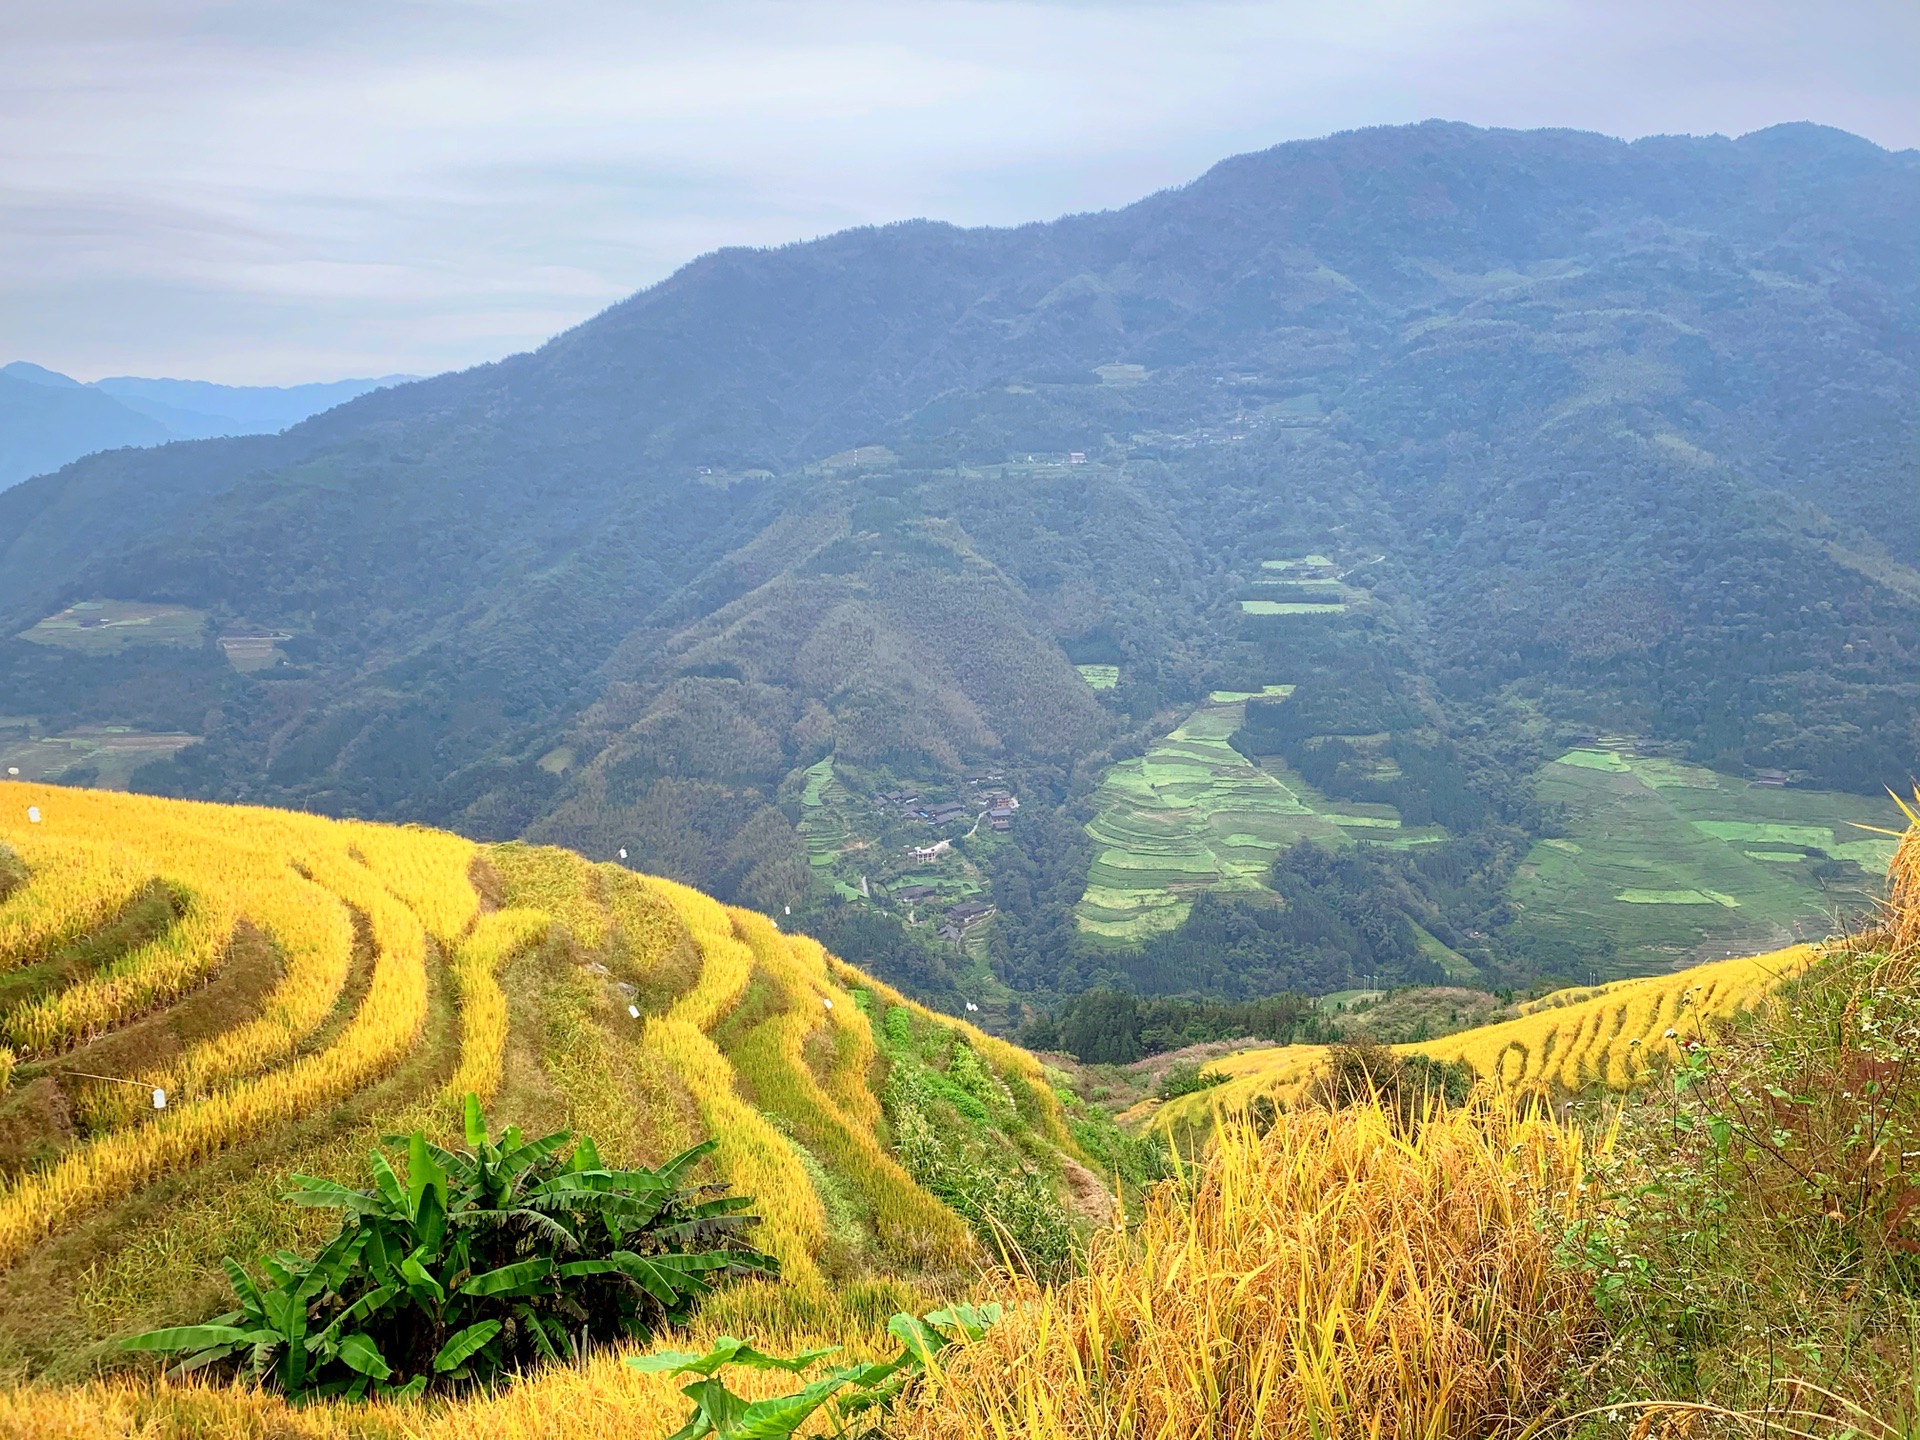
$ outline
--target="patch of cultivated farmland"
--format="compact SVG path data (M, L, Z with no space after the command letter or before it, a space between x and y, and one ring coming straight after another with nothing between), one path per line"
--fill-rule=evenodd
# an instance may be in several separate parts
M1541 800L1565 808L1567 835L1535 845L1511 885L1518 936L1562 942L1592 954L1594 935L1607 937L1616 953L1606 972L1619 976L1655 974L1703 960L1773 949L1829 934L1839 917L1866 910L1877 896L1896 841L1858 827L1898 828L1901 817L1890 801L1839 793L1758 785L1686 764L1597 747L1577 749L1541 769L1536 783Z
M1241 599L1240 604L1243 612L1250 615L1265 616L1298 615L1322 615L1344 613L1348 606L1342 601L1323 602L1287 601L1264 599Z
M1085 664L1074 667L1090 687L1096 691L1113 689L1117 686L1119 678L1119 667L1115 665L1093 664Z
M1394 1046L1395 1052L1466 1064L1478 1077L1516 1083L1539 1082L1573 1091L1597 1085L1619 1090L1640 1082L1676 1056L1680 1044L1707 1033L1712 1023L1755 1008L1779 984L1802 972L1816 957L1815 946L1798 946L1767 954L1712 963L1671 974L1559 992L1513 1007L1509 1018L1433 1040ZM1220 1086L1175 1100L1155 1113L1154 1124L1172 1129L1204 1123L1212 1112L1242 1109L1258 1096L1292 1101L1326 1068L1328 1052L1324 1046L1298 1044L1247 1050L1209 1062L1209 1068L1226 1077Z
M1251 593L1240 599L1240 608L1245 615L1263 617L1337 615L1346 612L1349 600L1365 592L1349 590L1342 582L1332 559L1317 554L1288 559L1263 560L1261 574L1250 582Z
M833 869L854 837L844 810L853 799L834 775L834 759L830 755L805 770L806 782L801 797L802 814L798 828L807 849L809 864L817 880L831 887L846 899L859 893L844 880L834 875Z
M1260 889L1278 852L1305 837L1334 847L1361 838L1385 844L1418 844L1442 837L1438 829L1406 830L1390 806L1336 805L1276 762L1256 766L1227 742L1243 721L1246 692L1221 692L1141 757L1112 767L1096 794L1096 817L1087 827L1096 847L1087 889L1076 913L1082 931L1129 942L1181 924L1196 893L1205 889ZM1262 693L1285 694L1288 687L1268 686Z

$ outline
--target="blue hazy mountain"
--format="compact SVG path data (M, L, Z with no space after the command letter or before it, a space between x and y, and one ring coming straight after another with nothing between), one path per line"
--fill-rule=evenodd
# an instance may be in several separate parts
M78 457L104 450L237 435L274 433L370 391L414 377L391 376L280 387L227 386L201 381L115 376L88 384L26 361L0 366L0 488L57 469Z

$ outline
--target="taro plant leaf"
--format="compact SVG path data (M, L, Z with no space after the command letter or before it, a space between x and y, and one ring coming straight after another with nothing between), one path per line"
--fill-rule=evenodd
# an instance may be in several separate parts
M887 1326L888 1332L901 1342L906 1353L922 1366L933 1363L946 1342L921 1319L905 1312L892 1315Z
M943 1309L927 1313L923 1318L926 1324L942 1331L955 1330L970 1343L976 1343L1004 1317L1004 1307L997 1301L977 1308L969 1304L956 1304Z
M489 1319L468 1326L458 1332L442 1346L433 1361L433 1369L439 1373L455 1370L496 1336L503 1327L501 1320Z
M833 1369L793 1394L749 1403L729 1390L717 1372L731 1364L796 1372L812 1366L832 1349L812 1350L790 1358L768 1355L733 1337L722 1337L704 1356L672 1351L630 1359L625 1363L646 1373L696 1374L704 1377L681 1391L696 1404L695 1414L671 1440L698 1440L711 1433L723 1440L783 1440L791 1435L827 1401L846 1389L852 1392L835 1401L841 1427L834 1434L844 1436L849 1418L859 1413L891 1405L909 1382L951 1342L941 1332L954 1329L973 1340L999 1321L1003 1312L997 1306L955 1306L920 1317L898 1312L889 1320L888 1331L903 1343L901 1351L893 1360Z
M716 1416L713 1422L715 1431L725 1440L773 1440L789 1436L829 1399L849 1382L850 1377L847 1373L834 1372L808 1384L795 1394L752 1402L727 1414L724 1420ZM701 1382L701 1386L709 1390L722 1384L717 1379Z

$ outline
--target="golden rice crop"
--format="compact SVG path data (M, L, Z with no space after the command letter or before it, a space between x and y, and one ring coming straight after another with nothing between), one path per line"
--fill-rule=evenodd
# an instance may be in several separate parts
M0 970L28 965L102 924L128 904L153 875L134 856L116 847L62 837L40 836L13 824L16 809L23 820L29 803L12 796L4 817L9 822L1 831L28 870L28 879L0 905Z
M499 1392L450 1403L288 1404L283 1396L246 1385L125 1376L75 1385L0 1389L0 1435L48 1440L335 1440L655 1440L681 1427L691 1407L680 1391L685 1377L642 1374L625 1365L621 1354L601 1352L575 1366L552 1366ZM755 1342L778 1355L839 1343L849 1361L877 1360L898 1346L874 1326L843 1326L825 1331L788 1325L754 1329ZM792 1391L796 1382L784 1372L728 1371L728 1386L751 1400ZM697 1321L687 1334L670 1341L674 1348L707 1349L723 1327L711 1321Z
M601 897L594 872L580 857L562 850L514 842L493 846L488 855L489 864L504 878L515 905L541 910L566 930L583 949L597 952L608 942L611 920Z
M703 963L696 987L678 1000L669 1012L669 1018L683 1021L702 1032L711 1030L739 1003L751 980L755 955L736 933L734 912L696 889L650 876L645 883L669 903L698 946Z
M458 1102L469 1092L477 1094L483 1102L491 1100L499 1085L508 1033L508 1003L494 977L499 966L544 938L550 923L546 912L517 908L484 914L455 948L453 970L460 1003L461 1047L459 1066L444 1088L445 1096Z
M1920 788L1916 788L1912 807L1895 797L1910 824L1889 866L1889 912L1894 943L1900 951L1920 950L1920 807Z
M44 836L53 841L117 845L137 852L148 876L157 871L257 924L278 948L284 967L282 978L255 1020L201 1043L152 1083L196 1093L283 1061L331 1012L349 973L353 950L353 923L338 898L306 877L341 856L347 826L321 817L8 782L0 791L0 838L27 852ZM30 803L43 814L38 826L24 820Z
M1535 1223L1543 1210L1562 1223L1577 1217L1585 1169L1581 1133L1510 1099L1484 1095L1470 1108L1439 1116L1410 1135L1377 1106L1283 1113L1264 1138L1242 1123L1223 1128L1189 1195L1176 1186L1151 1194L1138 1230L1111 1229L1096 1237L1084 1278L1032 1296L983 1342L957 1356L932 1394L897 1417L890 1431L908 1440L1197 1440L1219 1437L1483 1437L1519 1429L1557 1386L1588 1324L1587 1282L1554 1260L1559 1226Z
M105 834L140 842L163 871L185 877L203 897L214 895L265 927L289 954L287 974L266 1014L189 1053L175 1073L187 1083L186 1095L149 1123L99 1136L73 1149L47 1170L25 1176L0 1195L0 1264L8 1263L55 1228L167 1170L204 1158L239 1139L344 1096L382 1072L405 1053L426 1017L426 934L414 912L348 853L347 827L322 819L44 787L8 786L9 790L37 793L45 822L55 838ZM324 1014L341 985L321 970L345 972L352 939L342 900L366 915L376 952L365 1001L328 1049L222 1091L206 1093L215 1079L255 1069L285 1054ZM335 964L297 966L302 951L321 952ZM287 997L289 981L305 987Z
M236 916L223 897L187 892L181 913L164 933L118 957L99 972L64 989L13 1010L0 1028L11 1042L27 1055L43 1055L70 1047L148 1009L168 1003L205 978L218 963L231 940Z
M364 864L379 881L419 917L430 936L448 946L466 932L478 913L480 899L471 882L470 871L478 852L474 843L457 835L417 825L395 826L355 823L343 825L341 839L349 856Z
M733 1047L729 1056L760 1102L800 1126L806 1139L863 1193L882 1244L920 1264L956 1265L973 1249L966 1223L916 1184L878 1141L879 1105L864 1083L865 1066L876 1054L869 1024L845 990L828 978L825 950L809 938L784 936L765 917L736 911L737 929L755 956L759 976L778 990L782 1008ZM816 1077L805 1052L809 1038L822 1031L859 1036L846 1049L846 1058L862 1068L856 1084L840 1087L843 1093L856 1089L863 1102L846 1111Z
M738 1191L755 1196L763 1222L757 1242L779 1257L786 1280L806 1290L824 1284L814 1260L826 1237L826 1213L803 1164L791 1145L760 1112L737 1095L734 1067L706 1033L733 1009L749 985L754 965L754 951L739 937L735 924L749 924L747 912L733 912L700 892L667 880L648 881L669 902L698 945L703 963L699 982L666 1013L647 1020L641 1043L671 1066L696 1102L710 1134L718 1143L715 1162Z
M1596 1084L1623 1090L1638 1080L1654 1062L1711 1022L1754 1008L1774 987L1804 970L1818 956L1817 946L1803 945L1758 956L1715 962L1670 974L1555 994L1529 1004L1518 1017L1435 1040L1393 1047L1401 1053L1465 1063L1480 1077L1518 1084L1536 1081L1573 1090ZM1167 1104L1156 1116L1157 1125L1192 1124L1212 1110L1238 1110L1257 1095L1292 1096L1306 1086L1326 1063L1325 1046L1291 1045L1250 1051L1208 1063L1229 1078L1225 1084Z

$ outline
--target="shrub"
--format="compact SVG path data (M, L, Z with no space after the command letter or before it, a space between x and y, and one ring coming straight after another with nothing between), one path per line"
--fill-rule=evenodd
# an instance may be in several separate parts
M1327 1068L1308 1089L1309 1100L1336 1110L1357 1104L1378 1104L1404 1126L1416 1125L1433 1108L1457 1108L1468 1099L1475 1081L1474 1073L1462 1063L1437 1061L1420 1054L1401 1055L1377 1043L1364 1040L1331 1046Z
M227 1362L301 1397L407 1394L494 1380L540 1362L572 1357L582 1343L646 1336L661 1325L682 1320L721 1277L777 1271L772 1257L750 1248L713 1248L757 1221L742 1212L751 1201L684 1178L714 1144L709 1140L656 1169L605 1167L591 1140L559 1132L527 1142L511 1126L496 1145L488 1136L475 1095L466 1100L467 1151L448 1153L417 1132L408 1138L404 1180L377 1149L371 1157L374 1185L364 1190L302 1176L293 1203L346 1211L337 1237L310 1261L287 1251L261 1261L267 1279L258 1283L231 1259L226 1264L240 1307L207 1324L154 1331L125 1341L127 1349L187 1354L182 1371Z
M1828 1407L1818 1392L1832 1392L1897 1424L1911 1423L1920 1392L1920 1175L1920 976L1915 957L1856 945L1836 948L1820 965L1783 988L1765 1010L1737 1024L1678 1016L1673 1031L1681 1056L1647 1090L1623 1103L1611 1158L1596 1175L1606 1203L1568 1235L1567 1256L1586 1272L1615 1335L1605 1363L1595 1374L1593 1402L1710 1396L1719 1405L1780 1424L1779 1409L1827 1409L1836 1429L1862 1428L1863 1414ZM1790 1421L1804 1430L1812 1419L1804 1413Z
M1224 1083L1228 1077L1219 1071L1205 1070L1196 1062L1182 1061L1171 1065L1162 1076L1155 1093L1160 1100L1165 1101L1209 1089Z

